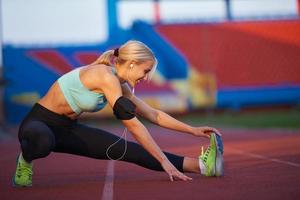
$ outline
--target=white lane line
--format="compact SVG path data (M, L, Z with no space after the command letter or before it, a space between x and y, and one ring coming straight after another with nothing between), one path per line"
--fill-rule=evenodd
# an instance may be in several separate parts
M272 158L268 157L258 154L251 153L243 151L236 149L234 149L230 148L230 152L231 151L234 153L240 154L248 156L255 158L257 158L270 161L273 162L284 164L296 167L300 167L300 164L298 163L296 163L288 161L281 160L276 158Z
M115 161L108 161L105 182L102 193L102 200L113 200L113 191L114 175L114 165Z

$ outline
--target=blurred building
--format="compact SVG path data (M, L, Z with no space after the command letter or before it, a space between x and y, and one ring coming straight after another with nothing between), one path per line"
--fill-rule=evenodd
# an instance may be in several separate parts
M1 0L2 55L3 77L7 81L3 97L5 118L10 122L19 122L32 106L47 90L52 83L61 75L76 67L90 63L107 49L116 47L129 39L141 40L153 49L159 61L157 73L151 83L138 86L137 94L150 104L161 109L174 112L185 112L191 109L211 107L227 107L238 109L247 106L291 104L299 104L300 90L300 35L299 0L173 0L143 0L139 1L129 0L48 0L44 1L32 0ZM106 109L102 114L110 114L110 110Z

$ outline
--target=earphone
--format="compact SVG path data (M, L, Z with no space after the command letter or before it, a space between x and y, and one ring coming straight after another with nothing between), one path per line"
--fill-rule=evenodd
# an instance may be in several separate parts
M127 71L127 80L130 80L129 73L130 72L131 72L132 67L133 69L133 64L132 63L129 65L130 69L131 70ZM134 90L134 85L133 87L133 92Z

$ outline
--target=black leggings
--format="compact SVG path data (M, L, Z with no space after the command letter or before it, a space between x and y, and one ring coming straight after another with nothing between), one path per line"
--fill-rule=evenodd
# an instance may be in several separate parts
M22 154L25 160L29 162L35 159L46 157L51 152L56 152L67 153L99 159L109 159L106 154L106 151L108 147L119 139L119 137L104 130L90 127L78 123L77 120L73 120L63 115L52 112L39 104L35 104L32 109L20 125L18 137L21 145ZM140 145L136 143L127 141L127 150L124 157L120 160L133 163L152 170L163 171L163 170L159 162ZM123 139L109 149L109 156L114 159L121 157L124 152L124 141ZM167 157L174 166L183 173L183 157L166 152L164 152Z

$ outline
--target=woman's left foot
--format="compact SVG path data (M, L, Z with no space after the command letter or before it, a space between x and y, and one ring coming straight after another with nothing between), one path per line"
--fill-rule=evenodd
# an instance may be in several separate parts
M21 152L20 154L17 158L17 165L15 174L12 181L13 181L13 186L18 187L28 187L32 186L32 176L33 172L32 170L33 164L31 163L27 163L23 158Z

